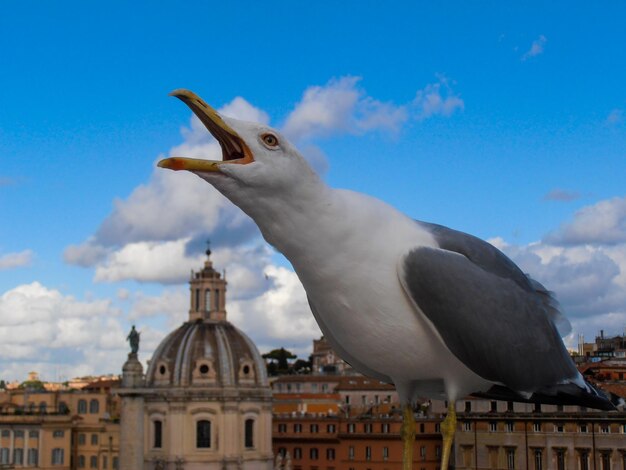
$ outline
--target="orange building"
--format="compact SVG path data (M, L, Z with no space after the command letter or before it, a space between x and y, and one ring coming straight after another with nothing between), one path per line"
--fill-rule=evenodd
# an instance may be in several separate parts
M282 456L283 461L290 460L293 470L388 470L400 468L402 464L402 444L400 433L402 422L401 413L392 414L339 416L332 415L297 414L293 415L274 415L273 430L273 454ZM440 465L441 438L439 427L440 418L416 417L416 437L414 448L414 468L420 470L435 470Z
M108 380L95 382L80 390L61 389L53 391L21 388L0 392L0 469L3 465L7 468L76 469L116 470L118 465L119 399L110 391L119 385L119 381Z

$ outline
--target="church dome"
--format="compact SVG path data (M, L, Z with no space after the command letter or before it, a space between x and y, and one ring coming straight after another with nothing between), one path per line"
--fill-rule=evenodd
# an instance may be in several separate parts
M150 362L145 378L145 384L149 387L238 387L268 387L268 382L264 361L253 342L241 331L226 320L226 278L214 269L210 257L211 251L207 249L207 258L201 271L191 273L190 286L190 301L189 320L168 335L156 349Z
M186 387L190 386L217 387L267 386L268 382L264 362L255 345L247 336L228 321L204 320L187 321L166 337L155 351L146 374L146 386Z

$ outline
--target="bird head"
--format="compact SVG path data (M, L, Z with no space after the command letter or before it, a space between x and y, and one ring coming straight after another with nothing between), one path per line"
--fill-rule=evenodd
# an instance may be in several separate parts
M180 89L170 93L185 103L193 112L218 142L222 150L222 160L209 160L179 157L172 157L161 160L157 166L173 170L184 170L193 172L213 185L238 205L242 206L242 197L254 192L257 197L259 192L283 192L299 186L293 182L312 181L318 180L317 176L297 150L287 139L274 129L262 124L237 120L221 115L194 93L188 90Z

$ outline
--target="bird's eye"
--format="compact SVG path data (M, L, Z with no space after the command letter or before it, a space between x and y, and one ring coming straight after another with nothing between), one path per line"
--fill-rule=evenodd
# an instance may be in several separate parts
M266 146L270 148L274 148L278 147L279 143L278 144L278 139L275 135L270 133L266 133L261 136L261 138L263 142Z

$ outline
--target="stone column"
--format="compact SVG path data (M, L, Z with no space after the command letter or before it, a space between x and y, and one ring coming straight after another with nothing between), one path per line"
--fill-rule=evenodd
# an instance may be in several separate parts
M119 470L143 470L144 466L144 400L142 389L144 384L143 375L143 367L137 358L137 354L131 352L123 367L122 382L122 387L118 392L122 399L121 408L119 453Z

